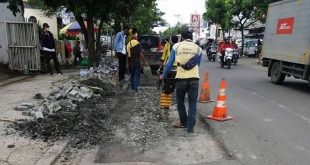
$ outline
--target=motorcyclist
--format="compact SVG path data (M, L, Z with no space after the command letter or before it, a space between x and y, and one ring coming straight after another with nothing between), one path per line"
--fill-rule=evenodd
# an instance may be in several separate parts
M226 48L231 48L231 45L228 39L226 38L225 38L223 43L222 41L219 45L219 52L221 55L220 60L221 58L221 63L223 64L224 63L224 59L225 53Z
M209 57L210 54L210 51L212 44L214 40L212 39L208 39L207 43L206 44L206 53Z
M239 48L237 44L236 45L235 40L232 40L231 44L231 48L234 49L238 50ZM239 59L239 56L238 53L236 58Z
M231 48L236 49L238 49L239 48L235 41L236 40L232 40L231 44Z

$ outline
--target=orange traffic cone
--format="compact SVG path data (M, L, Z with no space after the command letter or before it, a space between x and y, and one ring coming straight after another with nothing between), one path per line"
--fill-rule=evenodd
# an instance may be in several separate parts
M224 79L221 81L219 93L217 99L216 106L215 106L212 114L208 116L207 117L207 118L220 121L223 121L232 119L232 117L228 116L227 111L228 113L227 106L226 89L226 80Z
M210 95L210 86L208 80L208 72L206 69L205 74L204 80L201 86L201 90L199 100L199 102L204 103L213 102L215 101L211 100Z

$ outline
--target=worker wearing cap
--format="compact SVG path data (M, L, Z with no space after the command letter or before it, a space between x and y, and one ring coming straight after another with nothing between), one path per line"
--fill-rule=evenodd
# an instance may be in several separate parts
M58 60L56 53L55 46L55 41L53 35L49 30L49 26L50 27L47 23L44 23L43 26L43 31L40 35L40 38L42 50L42 54L44 57L47 67L47 68L50 73L50 75L53 75L53 71L50 66L50 59L53 59L54 65L56 67L54 67L58 75L59 74L62 74L61 70L60 72L60 68Z
M199 66L201 59L202 49L197 45L193 43L193 37L192 32L187 31L182 33L183 41L174 45L167 64L162 75L161 74L160 79L166 78L169 72L172 68L175 61L178 63L176 74L176 88L177 104L177 108L179 115L180 121L172 125L177 128L187 128L187 133L193 133L194 128L196 121L196 112L197 102L199 83ZM197 64L191 68L187 69L182 66L195 56L198 56ZM185 104L185 95L189 96L188 97L188 112L186 111Z

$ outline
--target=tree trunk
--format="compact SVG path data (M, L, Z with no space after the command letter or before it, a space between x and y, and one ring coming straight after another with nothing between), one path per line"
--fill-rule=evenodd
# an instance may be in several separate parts
M239 53L241 57L243 55L244 47L244 27L242 24L240 27L241 35L241 40L242 38L241 42L242 42L240 53Z
M82 34L84 34L85 41L88 46L88 33L84 23L83 17L79 14L74 14L75 16L75 18L79 24L80 25Z
M88 41L88 49L89 65L90 67L94 67L97 66L98 62L95 51L95 42L94 27L94 23L93 19L92 12L88 12L87 15L87 25Z
M114 26L115 32L118 32L122 30L121 25L120 18L116 18L118 19L115 19L115 25Z
M96 53L98 62L100 60L101 52L101 46L100 39L102 32L102 28L104 21L103 17L102 19L101 17L97 33L96 48Z
M222 29L223 41L225 38L225 31L226 30Z

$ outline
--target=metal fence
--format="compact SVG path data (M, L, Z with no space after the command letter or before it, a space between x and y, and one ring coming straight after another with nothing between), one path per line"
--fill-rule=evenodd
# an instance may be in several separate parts
M40 70L40 53L38 45L39 45L39 36L38 29L37 25L33 23L15 22L6 22L6 27L8 43L9 66L11 70L23 70L27 69L29 70L36 71Z

